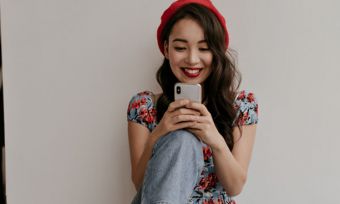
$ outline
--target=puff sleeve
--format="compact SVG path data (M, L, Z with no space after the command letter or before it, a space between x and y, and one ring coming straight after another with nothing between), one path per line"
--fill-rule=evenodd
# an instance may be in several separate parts
M235 108L238 110L237 113L236 121L240 126L245 125L257 124L258 122L258 101L253 92L246 90L242 90L236 98L235 103Z
M142 125L148 128L150 132L152 131L155 126L156 116L156 110L153 103L152 98L152 94L149 92L144 91L146 92L141 92L135 95L130 99L127 110L127 119L128 121L132 121Z

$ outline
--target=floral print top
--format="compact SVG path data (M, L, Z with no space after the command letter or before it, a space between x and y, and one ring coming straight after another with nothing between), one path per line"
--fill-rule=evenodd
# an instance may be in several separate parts
M214 169L214 165L211 148L207 145L203 144L202 149L204 157L204 166L199 181L194 188L189 203L194 204L237 204L225 191L221 183L219 182ZM156 113L156 103L153 102L154 94L148 90L137 94L132 97L129 103L127 113L127 118L129 121L133 121L143 125L148 128L150 132L157 126ZM236 123L242 125L258 124L258 103L253 93L247 90L242 90L237 95L234 102L234 108L237 109L237 116L233 123L235 127Z

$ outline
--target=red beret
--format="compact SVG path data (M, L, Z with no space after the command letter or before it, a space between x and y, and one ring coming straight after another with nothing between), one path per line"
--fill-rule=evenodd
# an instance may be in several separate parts
M161 17L161 22L157 30L157 37L158 45L160 50L163 54L164 56L164 43L161 39L161 35L163 30L165 26L169 20L175 13L177 10L187 4L192 3L196 3L204 6L209 9L215 14L222 26L225 32L225 38L226 48L228 48L229 40L229 38L225 20L223 16L221 14L215 7L210 0L178 0L174 2L163 12L163 13Z

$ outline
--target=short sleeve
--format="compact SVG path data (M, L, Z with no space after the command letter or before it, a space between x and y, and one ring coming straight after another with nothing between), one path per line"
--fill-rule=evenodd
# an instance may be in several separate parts
M127 119L128 121L132 121L142 125L148 128L151 132L155 126L156 118L156 112L152 99L152 93L147 91L145 91L137 94L132 97L129 102L127 112Z
M258 122L258 101L253 92L246 90L242 90L236 98L235 101L235 107L237 110L237 115L236 120L237 122L240 126L245 125L257 124Z

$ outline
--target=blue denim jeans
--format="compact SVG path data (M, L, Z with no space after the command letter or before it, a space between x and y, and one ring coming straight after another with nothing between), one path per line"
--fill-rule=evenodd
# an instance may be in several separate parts
M202 148L202 144L200 140L190 132L183 130L176 130L160 138L156 143L153 149L153 154L147 165L144 177L143 185L140 188L132 202L132 204L184 204L188 202L195 185L199 180L202 169L204 164Z

